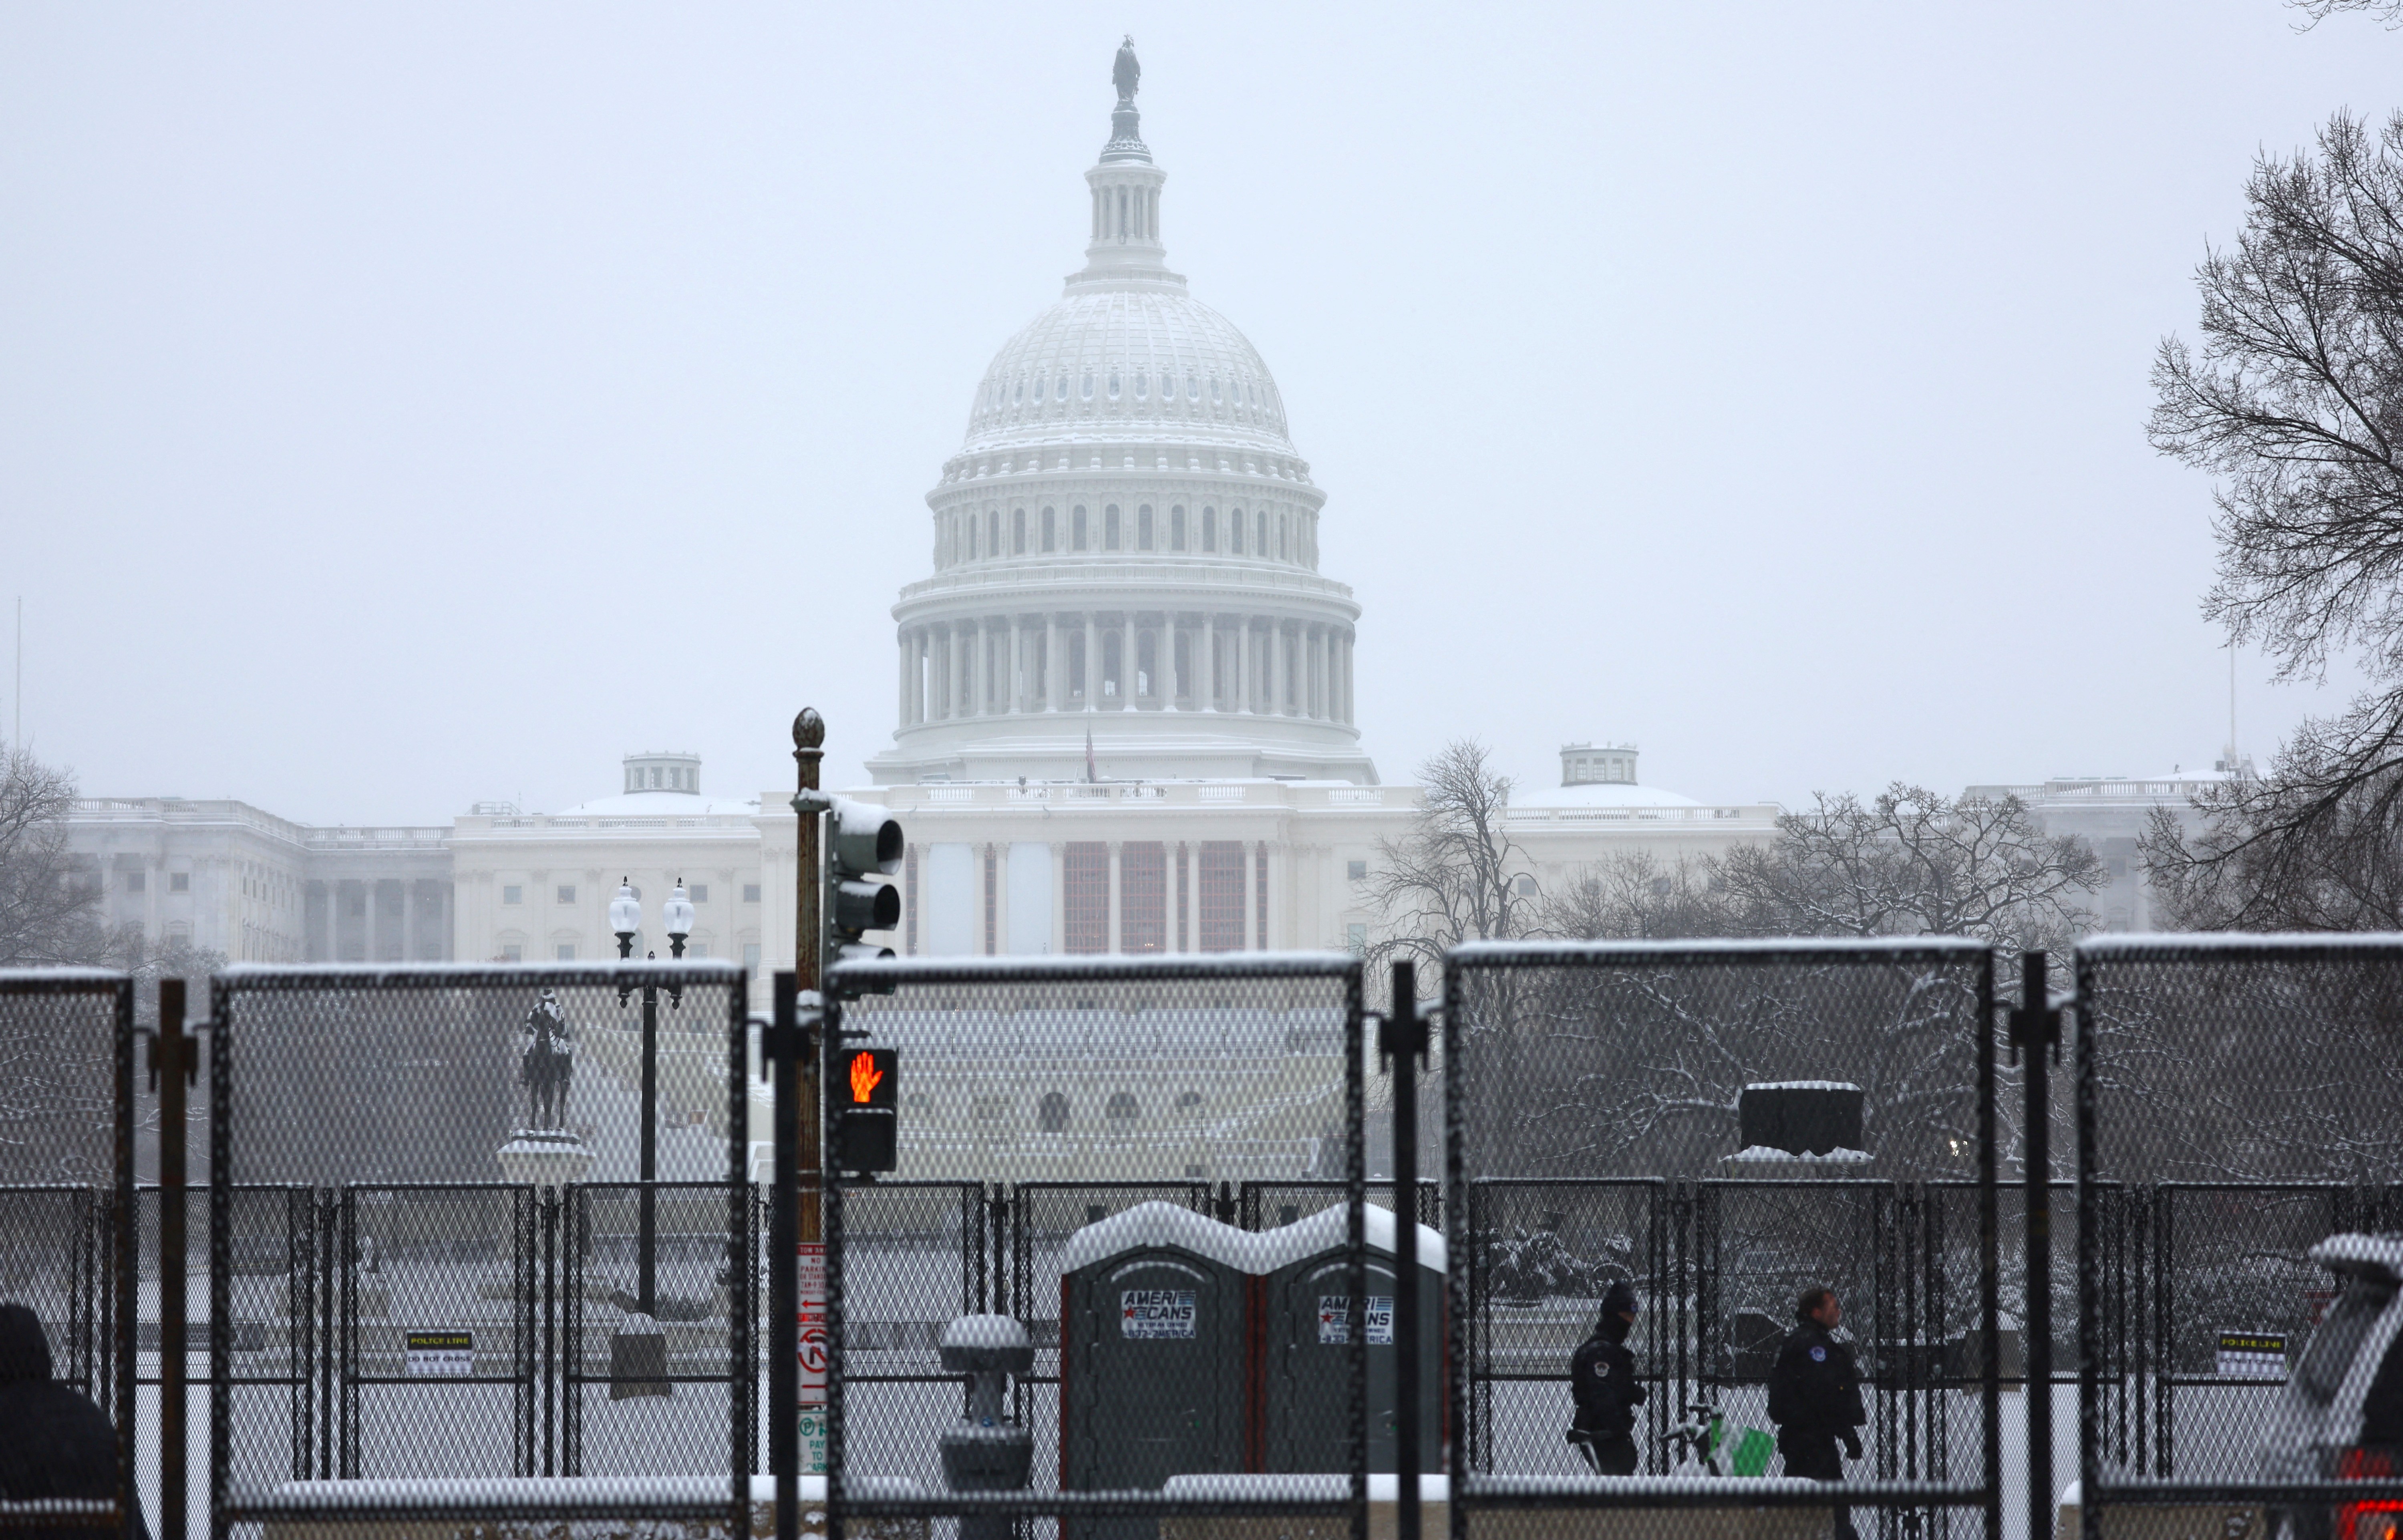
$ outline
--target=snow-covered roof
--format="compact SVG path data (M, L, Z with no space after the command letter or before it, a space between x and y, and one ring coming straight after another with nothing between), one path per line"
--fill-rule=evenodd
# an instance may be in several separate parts
M1195 1211L1160 1200L1141 1202L1118 1214L1083 1227L1070 1236L1060 1253L1059 1266L1063 1274L1131 1251L1172 1246L1245 1272L1257 1270L1251 1266L1253 1235Z
M1253 1271L1265 1273L1342 1246L1346 1238L1346 1209L1339 1203L1290 1224L1255 1234ZM1372 1202L1364 1208L1364 1236L1368 1249L1390 1256L1396 1253L1397 1228L1394 1213ZM1446 1264L1444 1236L1422 1223L1415 1226L1418 1265L1424 1269L1445 1269Z
M1152 1200L1077 1229L1063 1246L1058 1265L1063 1272L1073 1271L1109 1257L1155 1247L1174 1247L1248 1274L1263 1274L1342 1246L1346 1237L1345 1208L1339 1203L1288 1225L1259 1232L1245 1231L1188 1208ZM1396 1245L1396 1218L1388 1210L1370 1203L1364 1213L1364 1234L1368 1249L1392 1256ZM1443 1271L1446 1261L1443 1235L1423 1224L1416 1226L1419 1266Z
M1690 807L1702 805L1689 798L1659 788L1629 783L1590 782L1528 791L1513 790L1508 806L1515 810L1638 807Z

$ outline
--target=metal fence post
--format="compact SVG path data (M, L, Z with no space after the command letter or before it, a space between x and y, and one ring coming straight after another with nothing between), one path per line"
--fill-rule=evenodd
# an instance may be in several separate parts
M110 1218L115 1265L105 1287L111 1291L106 1354L113 1381L118 1434L119 1519L122 1540L136 1540L140 1533L136 1451L138 1226L136 1220L134 1170L134 1123L133 988L130 979L120 979L116 986L114 1063L115 1117L114 1144L115 1165Z
M159 1020L152 1042L151 1074L160 1097L159 1170L161 1211L160 1230L160 1540L183 1540L187 1533L188 1447L186 1328L187 1230L186 1089L197 1077L185 1028L187 985L181 978L161 978L158 987ZM212 1317L212 1330L222 1337L224 1328Z
M1421 1304L1417 1260L1415 1201L1405 1207L1400 1196L1417 1191L1417 1071L1427 1046L1427 1025L1417 1006L1414 963L1403 959L1393 964L1390 1006L1381 1024L1380 1052L1389 1061L1392 1077L1392 1176L1395 1203L1395 1269L1396 1540L1419 1540L1421 1530L1420 1474L1422 1462L1418 1346ZM1365 1338L1366 1299L1358 1305Z
M2021 1005L2010 1014L2010 1037L2015 1060L2024 1051L2023 1145L2026 1343L2024 1356L2030 1534L2049 1533L2053 1526L2051 1253L2048 1085L2048 1054L2057 1056L2060 1045L2060 1013L2049 1003L2046 953L2032 950L2022 954ZM1999 1343L1989 1343L1989 1353L1998 1352Z

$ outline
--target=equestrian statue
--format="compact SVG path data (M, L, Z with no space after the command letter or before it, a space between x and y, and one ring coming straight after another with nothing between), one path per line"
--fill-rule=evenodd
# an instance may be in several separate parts
M572 1037L554 990L545 989L536 1004L530 1009L522 1030L528 1041L521 1063L521 1081L528 1092L530 1127L535 1129L564 1129L567 1098L574 1067Z

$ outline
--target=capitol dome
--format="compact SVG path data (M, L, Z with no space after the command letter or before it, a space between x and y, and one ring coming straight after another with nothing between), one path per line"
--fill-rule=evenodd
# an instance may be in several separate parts
M1104 431L1166 431L1269 455L1293 455L1274 382L1257 350L1229 321L1210 308L1183 295L1118 289L1072 293L1040 314L1000 350L986 371L970 411L963 455L1068 440Z
M1319 574L1318 520L1326 499L1290 437L1281 395L1259 353L1231 322L1188 295L1185 277L1169 270L1160 228L1164 173L1141 139L1132 80L1122 83L1111 137L1087 180L1087 265L1066 278L1063 296L1001 347L975 387L964 440L928 495L935 574L905 588L896 605L899 719L893 746L868 762L880 785L951 781L1297 779L1376 784L1353 713L1353 647L1359 607L1347 586Z

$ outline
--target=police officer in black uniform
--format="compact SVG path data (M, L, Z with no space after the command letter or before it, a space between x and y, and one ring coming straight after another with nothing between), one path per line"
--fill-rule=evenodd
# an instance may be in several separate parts
M1768 1415L1778 1425L1777 1443L1786 1475L1826 1481L1842 1481L1845 1473L1836 1447L1841 1442L1845 1458L1859 1460L1863 1453L1856 1429L1868 1422L1853 1347L1834 1334L1841 1319L1840 1304L1830 1288L1814 1287L1804 1290L1797 1303L1798 1325L1784 1339L1769 1381ZM1838 1506L1833 1517L1834 1540L1856 1540L1847 1509Z
M1599 1475L1633 1475L1639 1458L1632 1435L1635 1407L1646 1399L1646 1388L1635 1380L1633 1355L1624 1344L1640 1307L1636 1294L1629 1281L1614 1281L1606 1294L1594 1332L1576 1350L1570 1372L1577 1414L1567 1436Z

